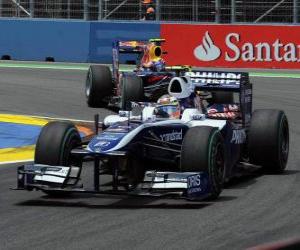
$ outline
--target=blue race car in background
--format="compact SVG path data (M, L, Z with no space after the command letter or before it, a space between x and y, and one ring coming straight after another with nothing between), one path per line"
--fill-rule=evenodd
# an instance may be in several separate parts
M289 144L289 130L287 117L283 111L265 109L252 111L252 87L247 73L240 73L196 71L189 71L184 76L172 78L168 86L168 95L161 97L157 103L145 102L133 102L131 111L119 111L118 115L107 116L102 123L102 131L98 133L99 124L96 119L96 135L90 140L82 142L78 132L73 124L64 122L51 122L43 128L37 142L35 153L35 163L18 167L18 190L41 190L49 194L76 192L161 196L166 195L175 195L188 199L215 199L220 195L224 183L238 174L243 163L254 164L271 173L281 173L285 168L288 160ZM84 161L94 161L94 186L92 190L85 190L81 184L80 175ZM104 174L112 177L111 185L101 185L100 178ZM218 99L213 95L219 92Z
M87 102L90 107L117 107L122 109L126 109L125 105L130 101L156 101L162 95L167 93L167 88L170 81L173 77L181 75L190 70L190 66L173 66L167 67L162 55L167 52L162 52L161 44L166 40L162 39L151 39L148 41L117 41L113 43L112 54L113 63L112 64L112 73L108 66L100 65L91 65L88 70L85 87L85 91ZM129 54L136 55L136 68L130 72L120 72L119 68L120 54Z

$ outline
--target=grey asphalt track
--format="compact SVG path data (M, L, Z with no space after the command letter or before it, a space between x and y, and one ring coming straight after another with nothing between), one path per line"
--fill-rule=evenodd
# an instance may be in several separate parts
M251 78L254 85L254 108L276 108L285 110L290 123L290 155L287 169L283 175L254 175L235 180L225 188L218 200L214 202L189 202L178 200L165 199L155 200L151 199L102 196L90 196L76 195L67 199L52 199L39 192L25 192L8 190L16 184L16 164L0 166L0 249L198 249L242 249L262 243L300 236L300 125L300 79L266 78ZM73 118L78 119L91 119L97 110L103 118L110 111L87 109L83 89L85 71L11 69L3 67L0 71L0 113L9 113Z

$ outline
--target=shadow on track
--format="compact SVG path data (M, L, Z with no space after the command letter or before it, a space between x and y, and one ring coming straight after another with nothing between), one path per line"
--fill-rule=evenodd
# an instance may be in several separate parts
M262 169L261 169L256 170L256 171L245 174L244 175L232 178L229 182L227 182L224 186L225 189L237 189L246 188L256 183L257 181L256 179L263 176L269 176L276 175L285 176L292 175L300 173L300 171L296 170L286 170L282 173L278 174L273 174L267 173Z
M159 203L157 199L133 198L127 198L112 203L106 204L93 204L85 202L80 201L76 202L72 201L73 202L68 202L68 200L47 200L43 199L35 200L31 200L15 204L18 206L23 206L60 207L88 208L91 209L167 209L200 209L208 206L213 203L207 202L196 202L182 201L178 202L178 200L162 200L161 198ZM95 198L93 201L95 202ZM154 202L154 204L150 204Z
M75 194L75 193L64 198L56 198L46 195L41 196L39 199L34 199L14 204L20 206L53 207L71 207L78 208L101 209L200 209L212 205L216 202L224 202L237 199L239 197L222 195L215 201L189 201L184 199L164 197L156 198L158 197L127 197L115 195L79 194ZM256 183L258 178L265 175L270 175L272 174L267 174L261 170L258 170L250 174L234 178L225 184L225 189L235 189L246 188ZM280 175L292 175L300 173L298 170L287 170ZM99 200L102 204L98 204Z
M284 172L279 175L285 176L297 174L299 174L300 172L299 170L285 170Z

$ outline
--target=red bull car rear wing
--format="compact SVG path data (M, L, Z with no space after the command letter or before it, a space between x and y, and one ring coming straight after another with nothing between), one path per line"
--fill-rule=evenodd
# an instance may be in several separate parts
M118 49L119 53L134 53L138 54L143 52L144 48L147 44L147 42L141 41L118 41L114 44L114 48L115 47Z

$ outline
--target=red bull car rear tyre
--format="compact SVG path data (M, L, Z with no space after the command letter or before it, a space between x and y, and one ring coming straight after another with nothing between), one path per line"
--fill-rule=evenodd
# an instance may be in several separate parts
M85 91L86 96L88 105L89 107L100 108L104 107L106 104L104 100L103 99L109 95L112 94L113 88L112 77L111 72L109 67L101 65L91 65L88 71L88 72L86 80Z

